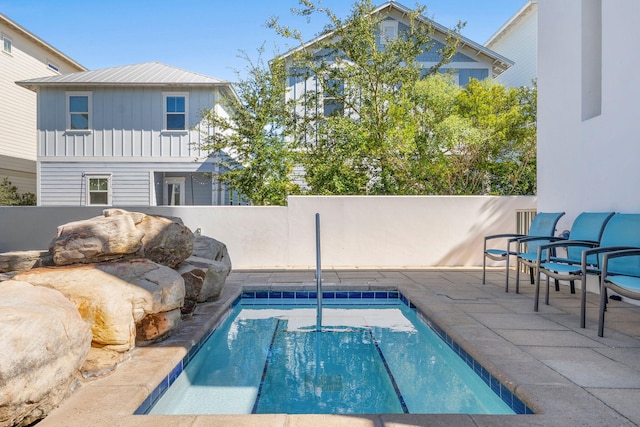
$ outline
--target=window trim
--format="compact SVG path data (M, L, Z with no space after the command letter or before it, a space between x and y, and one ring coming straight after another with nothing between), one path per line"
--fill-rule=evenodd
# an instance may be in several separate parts
M2 33L2 42L3 46L2 50L4 53L12 56L12 52L13 42L12 38L8 37L6 34ZM9 43L9 50L6 50L5 47L5 42L8 41Z
M163 123L162 128L162 132L177 133L184 133L188 132L189 128L189 92L162 92L162 117ZM167 129L167 115L171 113L167 111L167 97L184 97L185 105L185 109L184 113L185 119L185 129Z
M85 206L112 206L112 173L98 173L88 172L83 174L85 186ZM91 204L91 197L90 183L91 179L107 179L107 204Z
M181 177L175 176L177 177L165 177L163 180L163 205L168 206L184 206L185 204L186 181L185 177ZM168 185L170 184L179 184L182 191L180 192L179 196L180 200L179 201L179 205L169 204Z
M380 38L381 44L385 44L387 42L394 41L398 40L399 34L399 25L397 20L385 20L380 23ZM392 30L393 35L392 33L391 37L388 36L387 31L388 29Z
M76 133L81 132L91 132L93 128L92 119L92 92L88 91L66 91L65 94L66 104L65 108L66 130L68 132L72 132ZM72 114L70 110L70 96L87 96L88 100L88 111L86 112L88 116L88 125L87 129L71 129L71 116ZM73 113L77 115L77 112Z

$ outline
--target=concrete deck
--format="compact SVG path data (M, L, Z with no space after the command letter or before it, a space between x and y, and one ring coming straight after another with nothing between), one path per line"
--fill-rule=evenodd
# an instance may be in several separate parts
M539 312L533 312L533 288L523 276L520 294L504 293L504 270L490 270L487 285L481 285L481 269L431 269L424 270L323 271L324 288L361 290L397 288L497 378L535 411L537 415L377 415L355 416L323 415L257 415L223 416L218 415L158 416L132 415L138 406L184 356L193 342L198 340L242 289L315 289L314 271L235 271L229 276L222 300L199 306L195 316L185 321L179 331L162 343L134 350L129 358L112 375L82 385L73 395L41 422L38 426L259 426L350 426L495 426L531 425L544 426L640 426L640 308L612 300L607 313L604 339L597 336L598 295L588 294L587 329L579 328L579 294L571 295L566 285L557 293L552 290L550 306L541 303Z

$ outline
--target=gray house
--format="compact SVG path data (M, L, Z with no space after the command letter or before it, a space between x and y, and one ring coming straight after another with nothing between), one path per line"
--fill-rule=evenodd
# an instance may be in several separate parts
M18 81L18 85L36 92L38 117L37 194L39 205L77 206L88 205L122 206L189 205L210 205L233 204L234 195L214 178L221 170L222 153L211 153L200 150L198 144L212 129L203 129L199 116L203 109L215 108L220 115L225 113L221 100L224 95L236 96L229 82L153 62Z

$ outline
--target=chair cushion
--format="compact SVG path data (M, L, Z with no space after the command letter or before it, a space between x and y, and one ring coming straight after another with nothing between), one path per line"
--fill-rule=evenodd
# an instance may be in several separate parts
M542 270L546 270L554 272L560 274L572 274L581 275L581 265L568 264L560 263L549 262L545 263L541 263L540 267Z

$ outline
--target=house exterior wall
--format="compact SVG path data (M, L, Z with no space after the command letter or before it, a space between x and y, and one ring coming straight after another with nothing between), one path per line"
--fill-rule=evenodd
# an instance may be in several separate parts
M210 87L195 88L173 87L169 88L155 87L41 87L38 98L39 166L38 200L40 206L78 206L87 205L86 174L110 175L111 206L151 206L163 204L163 180L165 176L180 176L185 178L186 204L218 204L225 203L224 188L211 181L210 174L219 172L219 165L211 159L207 159L208 152L199 149L196 144L204 142L205 136L198 130L201 110L214 106L220 114L224 113L219 104L221 95L218 90ZM66 131L66 93L76 91L91 92L91 131ZM171 92L186 93L188 97L187 131L163 131L163 95ZM204 180L209 182L208 188L203 187Z
M553 0L539 0L538 113L538 211L566 211L567 215L559 225L559 229L570 223L582 211L597 211L640 212L640 198L636 192L640 182L640 169L637 164L640 154L637 125L638 117L637 101L640 97L640 78L629 71L636 69L640 61L635 44L640 38L640 28L637 24L640 13L640 3L636 0L565 0L561 2ZM597 24L582 21L585 14L600 14L601 40L593 39ZM592 110L600 108L600 113L585 120L583 110ZM593 84L583 85L583 80L591 77ZM601 93L600 103L593 94ZM601 61L597 60L597 52L601 52Z
M514 65L495 78L496 81L510 87L532 86L532 80L536 78L537 72L537 44L538 22L538 7L537 2L531 2L523 9L521 14L517 16L497 35L486 43L486 47L514 61Z
M0 44L3 37L8 37L12 43L11 54L7 53L0 49L0 91L2 98L0 105L0 179L6 176L22 192L36 192L36 171L37 143L36 120L37 116L36 103L36 93L16 85L15 81L33 78L57 75L57 72L48 67L49 61L58 67L60 73L71 73L85 70L36 40L19 27L12 25L5 17L0 17Z

